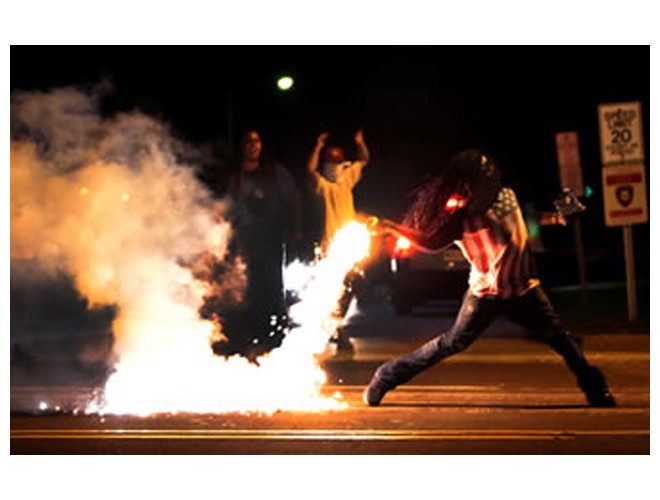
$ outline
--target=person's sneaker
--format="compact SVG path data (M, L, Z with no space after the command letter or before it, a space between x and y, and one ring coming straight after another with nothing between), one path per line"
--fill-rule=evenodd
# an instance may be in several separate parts
M354 354L355 348L350 338L344 335L342 335L335 340L336 345L336 349L338 353L350 354Z
M378 406L385 395L390 389L390 387L374 376L363 392L363 398L364 402L370 406Z
M584 393L587 400L590 405L596 407L616 407L616 402L607 385L605 377L601 371L597 367L591 366L578 378L578 384Z
M343 329L338 329L335 335L329 339L329 342L335 346L335 355L353 356L355 353L355 348L351 340L348 336Z
M587 400L591 406L596 407L600 407L604 408L611 407L616 407L617 404L615 399L607 387L605 387L598 390L593 390L589 392L585 393Z

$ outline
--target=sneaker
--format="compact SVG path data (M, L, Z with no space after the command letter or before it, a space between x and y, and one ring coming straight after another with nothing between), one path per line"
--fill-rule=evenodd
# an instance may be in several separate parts
M335 335L329 339L330 343L335 345L335 353L338 354L348 355L352 356L355 352L355 348L351 340L347 335L344 330L340 328L337 331Z
M355 348L352 342L347 336L341 336L336 339L333 339L332 342L336 344L336 352L346 354L352 354L351 355L355 353Z
M378 406L385 395L390 389L390 387L374 376L363 392L363 398L364 402L370 406Z
M586 393L585 394L588 401L591 406L604 408L611 407L616 407L617 404L615 399L607 387L605 387L598 390L593 390Z
M590 366L578 379L578 384L584 393L590 405L596 407L616 407L616 402L607 385L605 377L601 371L596 367Z

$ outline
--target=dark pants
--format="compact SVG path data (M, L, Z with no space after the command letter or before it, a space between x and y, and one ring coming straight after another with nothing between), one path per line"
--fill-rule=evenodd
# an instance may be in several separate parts
M364 271L360 268L355 268L348 272L344 279L344 288L341 296L338 301L337 308L335 312L335 317L343 319L345 317L352 301L361 291L364 284Z
M528 329L560 355L579 380L589 376L591 369L575 339L566 331L542 288L535 287L523 295L513 299L479 298L467 292L455 322L450 330L431 340L413 352L383 364L376 372L377 378L390 388L406 383L419 373L446 358L464 350L473 343L498 315L502 315Z
M223 332L229 341L221 341L213 345L214 352L223 355L240 354L249 358L254 358L280 346L283 340L288 320L284 297L284 291L282 274L283 254L282 244L279 240L260 242L259 246L254 240L242 241L241 253L247 265L247 286L241 303L234 307L225 307L220 302L218 314L222 319Z

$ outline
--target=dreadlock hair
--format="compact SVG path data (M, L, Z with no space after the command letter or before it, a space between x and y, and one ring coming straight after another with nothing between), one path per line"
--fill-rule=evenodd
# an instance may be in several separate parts
M486 210L495 199L500 187L500 179L499 170L493 160L478 150L474 149L461 152L452 157L447 166L439 175L417 189L416 198L404 217L404 224L414 229L420 230L430 236L438 234L457 218L464 216L466 212L474 213ZM457 197L467 200L467 206L455 209L448 209L448 200L453 197Z

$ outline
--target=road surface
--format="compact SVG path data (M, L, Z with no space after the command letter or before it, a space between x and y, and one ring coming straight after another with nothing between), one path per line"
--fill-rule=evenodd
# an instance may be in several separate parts
M328 357L323 363L329 376L328 394L339 392L348 405L347 409L317 413L279 412L272 414L183 414L142 417L74 414L67 410L87 389L74 386L11 386L11 454L650 454L650 360L648 335L593 335L585 338L584 347L589 359L604 370L620 406L614 409L588 408L571 375L556 354L544 346L522 338L482 338L469 349L420 375L412 382L388 394L379 408L369 408L361 400L361 394L374 369L385 359L412 349L420 340L397 338L356 338L357 354L353 359ZM47 410L39 411L39 403L46 401Z

